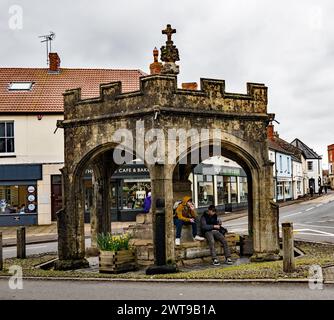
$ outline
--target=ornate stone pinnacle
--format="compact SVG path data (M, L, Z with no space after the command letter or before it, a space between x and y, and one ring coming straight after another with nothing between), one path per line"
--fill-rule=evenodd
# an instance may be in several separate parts
M172 36L172 34L176 33L176 29L172 29L170 24L167 24L167 26L165 30L162 30L162 34L166 34L167 36L167 42L172 42L171 38Z
M171 39L173 33L176 33L176 29L173 29L170 24L167 24L166 30L162 30L162 34L166 34L167 36L166 46L162 46L161 49L161 61L175 63L175 61L179 61L179 54L178 50Z

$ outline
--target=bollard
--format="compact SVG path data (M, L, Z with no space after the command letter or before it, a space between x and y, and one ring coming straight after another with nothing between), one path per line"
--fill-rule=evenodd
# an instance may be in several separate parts
M17 258L20 259L25 259L26 257L26 231L25 227L21 227L17 229Z
M282 227L283 249L283 271L288 273L295 272L294 249L293 226L293 223L288 222L286 223L282 223Z
M2 232L0 232L0 270L3 270L3 247L2 236Z

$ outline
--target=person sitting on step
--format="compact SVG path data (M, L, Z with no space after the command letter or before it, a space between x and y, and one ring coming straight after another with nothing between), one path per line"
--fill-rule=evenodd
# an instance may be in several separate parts
M198 220L194 205L190 196L185 196L182 201L177 207L175 211L174 223L176 226L176 236L175 245L180 245L181 240L181 234L183 225L191 225L192 227L192 231L193 239L198 241L202 241L206 239L202 237L200 237L197 233L197 225L199 221Z
M223 228L218 218L216 213L216 209L214 205L210 205L207 211L205 211L200 220L201 230L204 235L208 241L211 255L212 257L213 265L217 266L221 264L220 263L217 257L215 246L215 240L220 241L224 248L225 262L227 264L232 264L231 256L229 247L227 241L223 235L228 231L224 228Z

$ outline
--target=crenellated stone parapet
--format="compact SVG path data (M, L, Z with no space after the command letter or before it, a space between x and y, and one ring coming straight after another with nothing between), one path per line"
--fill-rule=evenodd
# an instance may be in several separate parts
M190 90L178 88L176 76L167 75L151 75L140 78L140 90L127 93L122 93L122 86L121 82L114 82L100 85L100 96L95 98L81 99L81 88L69 90L64 93L64 102L65 116L64 125L70 121L73 122L85 119L85 122L102 119L109 116L114 117L131 117L158 109L162 111L170 111L178 113L196 112L207 113L214 112L217 116L221 116L246 117L257 116L261 115L267 117L267 88L264 84L247 83L247 93L243 94L239 93L230 93L225 91L225 80L208 79L202 78L200 81L200 90Z

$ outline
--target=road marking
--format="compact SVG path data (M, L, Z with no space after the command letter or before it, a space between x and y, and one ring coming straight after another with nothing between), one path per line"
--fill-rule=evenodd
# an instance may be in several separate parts
M308 224L304 224L298 223L298 225L303 226L311 227L316 228L327 228L334 229L334 227L326 226L312 225Z
M329 219L325 220L321 220L309 222L309 223L326 223L333 222L334 220L334 219ZM308 223L308 222L304 222L307 223Z
M334 234L318 234L303 232L298 232L298 235L309 235L319 237L317 236L330 237L334 237Z
M302 212L298 212L296 213L291 214L281 217L284 218L290 217L296 215L303 213Z
M305 212L309 211L315 208L316 207L313 207L306 209Z
M301 234L306 234L316 236L330 236L334 237L334 234L332 233L330 233L318 230L310 229L295 229L296 233ZM314 233L306 233L303 231L309 231Z
M323 203L316 205L316 207L319 207L323 205Z
M248 229L244 228L245 229L237 228L232 228L230 231L235 233L248 231Z
M33 246L35 247L31 246L27 247L27 250L30 249L28 250L33 249L45 248L48 246L45 245L43 246Z

